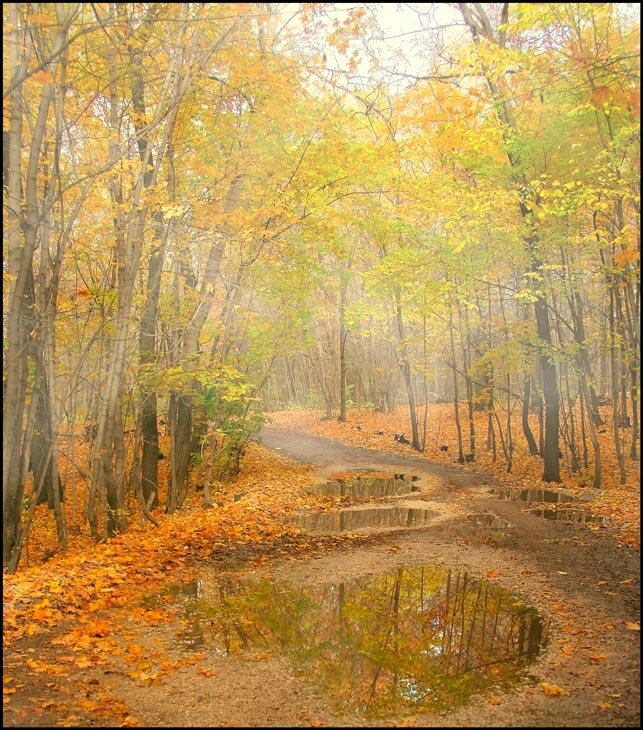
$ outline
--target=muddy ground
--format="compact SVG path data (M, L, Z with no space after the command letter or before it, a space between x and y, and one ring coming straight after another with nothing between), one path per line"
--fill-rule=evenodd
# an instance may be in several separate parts
M302 557L268 560L259 567L246 567L245 575L276 577L310 586L392 570L400 566L431 565L469 571L525 598L548 622L548 641L523 683L510 690L481 694L460 709L448 713L407 715L370 721L339 713L313 678L299 675L285 658L262 655L223 657L203 650L204 660L169 674L162 682L150 685L133 680L123 672L90 668L71 676L53 678L27 674L31 690L4 717L4 726L109 726L115 718L92 715L70 717L53 705L45 714L16 713L16 709L51 703L54 696L82 692L90 703L108 689L116 704L123 700L122 721L149 727L409 726L442 727L640 727L640 634L635 628L640 618L640 565L638 553L618 542L608 527L594 529L542 519L529 513L524 503L496 499L484 475L417 459L388 455L282 429L268 428L263 431L263 443L299 460L315 464L320 479L341 470L372 469L418 475L418 492L382 502L427 506L436 516L426 527L378 532L368 542ZM176 641L177 626L163 624L141 633L127 611L118 611L109 619L121 623L120 640L154 648L162 645L171 657L185 656L185 648ZM498 539L471 521L471 515L491 512L514 525ZM217 576L217 566L201 566L201 579ZM543 692L542 682L561 689L560 695ZM17 671L10 658L4 671ZM39 650L50 654L56 650L50 645Z

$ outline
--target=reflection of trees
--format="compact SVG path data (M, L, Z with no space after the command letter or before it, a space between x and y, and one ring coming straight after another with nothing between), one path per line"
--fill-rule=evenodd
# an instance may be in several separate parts
M246 649L278 650L287 653L304 672L328 691L346 711L374 714L415 706L445 710L467 699L473 693L496 683L509 684L519 676L519 669L538 655L544 635L543 623L537 613L492 584L474 579L467 572L416 567L400 568L396 572L313 589L296 587L265 581L244 584L227 578L219 580L217 600L200 607L201 614L207 618L215 650L227 654Z

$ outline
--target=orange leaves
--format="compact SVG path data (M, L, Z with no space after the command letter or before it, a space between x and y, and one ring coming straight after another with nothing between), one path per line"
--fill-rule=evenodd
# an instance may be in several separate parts
M171 615L161 610L153 610L147 610L143 612L144 619L154 624L158 624L166 622L171 620Z
M631 244L629 247L622 251L614 254L614 260L617 265L623 268L627 262L635 262L639 260L640 256L635 244Z
M44 85L49 84L53 81L53 75L46 71L42 70L33 74L33 78L40 83Z
M597 663L601 662L607 658L608 657L604 654L596 653L588 655L590 659L593 663Z
M87 624L83 632L88 636L93 637L101 637L109 635L111 631L110 625L107 622L99 620L92 620L91 623Z
M627 623L626 621L626 629L630 630L631 631L640 631L640 623L636 622L632 622L628 621Z
M544 693L548 696L554 697L555 696L560 696L564 694L564 690L560 687L554 684L546 682L541 682L540 686Z
M606 86L597 86L593 91L591 95L591 103L597 108L610 101L614 98L614 94L610 88Z
M622 108L629 108L638 115L640 108L639 89L616 90L604 85L595 87L590 97L591 104L596 108L600 108L608 104L614 104Z
M200 667L196 670L199 675L206 677L213 677L218 675L218 672L208 669L204 667Z
M62 617L61 612L49 606L49 599L45 599L38 604L37 604L32 614L33 621L45 623L49 626L55 625Z
M36 673L44 673L56 675L64 674L66 670L64 668L57 665L53 665L30 658L25 661L30 670Z
M250 3L232 3L233 6L236 13L243 16L251 14L253 10L253 5Z

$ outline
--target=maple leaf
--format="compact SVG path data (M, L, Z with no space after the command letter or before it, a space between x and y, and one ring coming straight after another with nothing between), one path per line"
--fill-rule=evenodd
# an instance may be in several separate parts
M200 676L210 677L217 676L218 672L202 667L201 667L197 669L197 674L202 675Z
M629 621L627 622L626 623L626 628L629 630L636 631L640 631L640 624L637 622L633 622Z
M554 684L546 682L541 682L540 686L545 694L549 696L559 696L563 694L564 690L560 687Z

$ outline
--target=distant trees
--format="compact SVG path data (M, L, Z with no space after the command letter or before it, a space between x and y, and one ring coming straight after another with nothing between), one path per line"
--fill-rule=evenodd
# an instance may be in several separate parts
M3 174L4 200L3 565L15 571L38 503L48 502L64 549L69 522L98 539L124 530L137 511L153 523L155 509L179 510L197 474L207 483L237 470L246 440L260 427L260 407L315 406L342 420L353 404L389 411L402 402L409 408L412 447L424 450L431 401L465 403L456 456L461 462L487 448L511 470L516 439L543 458L543 480L560 481L559 458L599 487L603 462L598 435L605 426L598 407L608 405L620 480L625 481L640 440L638 25L622 4L458 4L463 32L439 53L427 42L427 73L401 89L383 71L361 79L358 47L374 30L360 6L327 28L315 5L277 13L265 4L43 4L5 3ZM346 58L346 72L329 70L321 50L329 45ZM159 427L169 442L167 479L159 476ZM486 413L486 435L473 419L479 409Z

